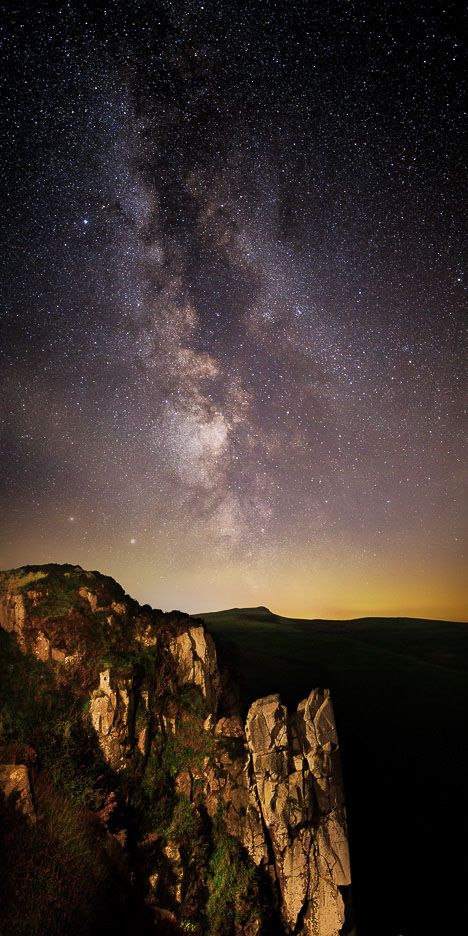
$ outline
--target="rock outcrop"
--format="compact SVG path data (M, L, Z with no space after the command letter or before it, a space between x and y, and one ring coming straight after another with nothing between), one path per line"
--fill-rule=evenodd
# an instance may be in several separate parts
M117 770L125 766L129 750L129 719L130 697L131 688L121 683L112 688L110 670L108 669L100 673L100 687L91 693L90 710L91 721L97 735L105 758L112 767Z
M36 817L29 779L28 769L26 765L20 764L0 764L0 792L7 798L12 797L15 799L17 807L26 817L31 823L35 823Z
M333 936L341 931L345 921L345 906L340 888L350 885L350 873L343 791L338 752L338 742L334 717L329 691L314 689L291 717L277 694L257 701L249 709L246 727L251 769L263 821L269 841L282 900L283 915L290 929L295 932L300 920L302 932L322 936Z
M24 637L24 629L26 618L26 613L25 600L22 594L14 593L7 591L0 595L0 626L9 633L13 633L22 649L26 649Z
M164 775L180 802L185 821L222 822L227 834L237 841L269 891L269 902L276 907L286 933L298 936L345 936L346 908L349 903L350 870L338 741L330 693L317 688L290 713L277 694L256 700L242 719L235 691L224 692L214 641L201 622L174 611L170 616L138 606L113 581L74 567L48 572L46 566L39 574L37 570L20 570L4 580L0 601L0 624L15 637L23 653L29 652L71 686L88 695L90 721L105 761L118 774L129 774L146 788L156 785L154 796L164 801L165 791L157 787ZM177 918L183 907L196 905L198 890L191 877L194 858L191 841L179 816L179 826L173 818L164 837L149 828L139 845L148 869L146 880L155 913ZM26 767L14 766L24 810L33 805ZM258 919L236 927L236 935L258 932ZM56 597L66 575L66 596Z
M169 651L176 664L176 677L178 685L194 685L199 687L210 712L216 714L218 706L220 687L220 679L215 646L213 639L206 631L202 623L189 626L171 639L169 647Z

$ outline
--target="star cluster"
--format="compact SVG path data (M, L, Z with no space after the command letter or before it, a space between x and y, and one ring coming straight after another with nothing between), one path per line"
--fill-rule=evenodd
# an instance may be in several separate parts
M140 600L197 611L229 605L269 604L282 613L344 617L368 612L465 618L466 500L463 465L466 412L463 239L463 111L460 46L454 5L333 3L165 2L157 3L64 4L58 9L12 9L4 34L9 80L5 97L1 378L3 458L1 565L70 560L113 574Z

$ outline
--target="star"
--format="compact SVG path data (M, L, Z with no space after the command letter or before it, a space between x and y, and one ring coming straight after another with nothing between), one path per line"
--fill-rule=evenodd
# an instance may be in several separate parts
M127 587L158 606L177 607L182 582L187 609L251 602L253 585L285 611L331 614L337 579L354 583L342 591L343 617L360 606L362 581L373 583L377 612L391 592L396 614L410 607L439 616L465 616L463 560L467 544L460 473L463 460L463 244L459 217L463 115L457 74L446 51L454 48L452 14L439 10L423 42L410 6L401 15L377 6L369 20L338 4L317 30L306 28L305 5L280 3L277 16L220 5L192 18L174 3L163 43L159 21L125 3L112 17L95 17L75 6L72 21L40 12L33 24L12 17L11 89L5 99L7 139L2 233L4 338L0 345L0 390L3 405L2 522L8 526L8 565L23 565L25 537L38 556L53 546L59 559L70 545L57 539L57 509L71 526L84 525L68 504L87 505L81 562L118 574L122 544L137 545L127 520L145 532L139 574L130 570ZM406 592L390 588L418 563ZM310 608L309 569L319 567L313 601ZM376 529L385 559L373 558ZM213 584L221 568L226 576L222 594ZM39 492L32 511L31 490Z

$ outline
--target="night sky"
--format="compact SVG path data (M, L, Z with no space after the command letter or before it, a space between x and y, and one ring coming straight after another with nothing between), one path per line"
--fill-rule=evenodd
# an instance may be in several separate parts
M261 603L287 615L345 617L367 614L399 614L466 619L467 496L463 447L466 426L463 121L461 43L452 2L224 2L129 2L93 9L86 3L4 5L2 37L7 79L2 96L4 135L2 216L2 332L0 366L2 427L1 568L52 561L77 563L115 576L139 601L193 612Z

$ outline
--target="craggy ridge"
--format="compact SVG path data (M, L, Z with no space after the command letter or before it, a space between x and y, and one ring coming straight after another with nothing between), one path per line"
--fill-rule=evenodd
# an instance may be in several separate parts
M315 688L290 714L277 694L255 700L244 719L232 679L218 662L215 644L202 622L177 612L167 614L136 603L110 578L72 566L41 566L0 573L0 625L26 658L33 658L47 673L47 703L51 711L61 694L69 694L75 719L66 729L72 736L88 738L88 757L106 765L86 789L71 796L65 781L63 791L74 809L86 809L98 824L99 840L121 854L114 859L126 863L144 909L146 932L161 926L171 932L256 935L267 931L310 936L336 936L350 932L350 872L338 741L329 690ZM15 726L14 702L2 725L0 783L8 798L15 789L15 776L21 776L18 806L39 826L42 812L35 805L34 785L47 771L47 753L35 749L37 730ZM72 759L70 770L79 789L82 767ZM58 764L64 754L58 740Z

